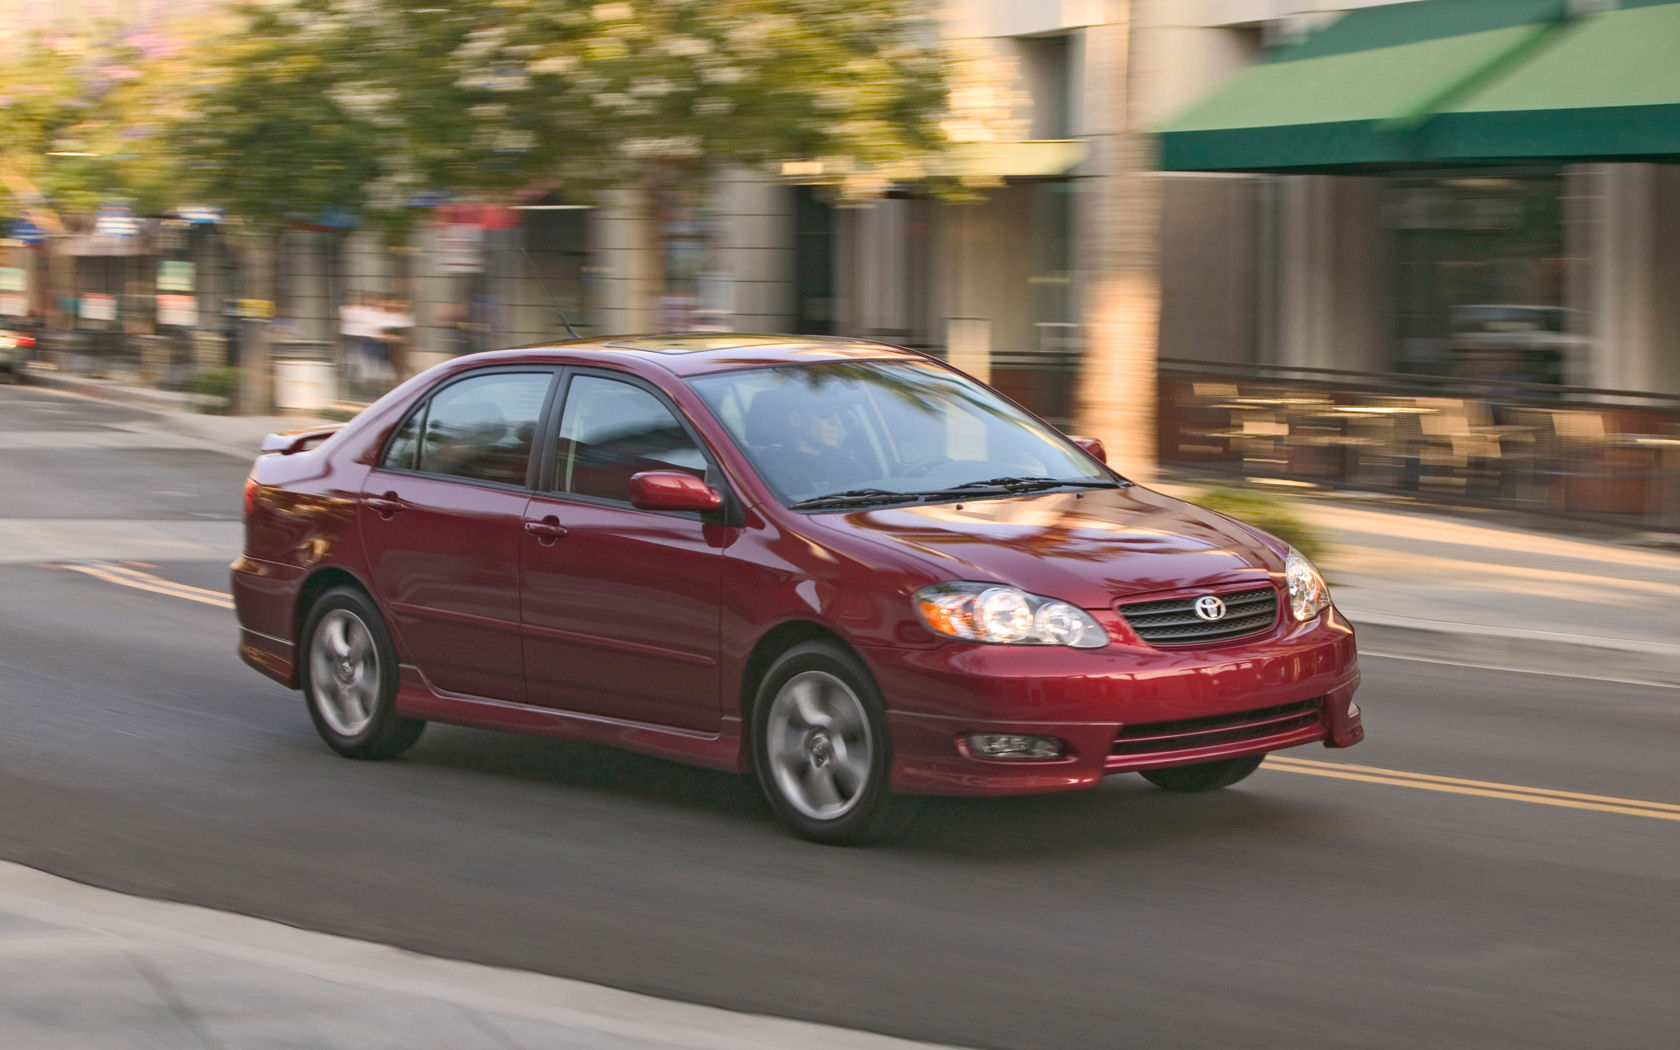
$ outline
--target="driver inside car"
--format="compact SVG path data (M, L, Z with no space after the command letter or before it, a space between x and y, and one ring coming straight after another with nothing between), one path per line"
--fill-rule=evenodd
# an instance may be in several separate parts
M790 458L790 466L818 492L838 491L855 486L871 478L868 469L845 445L846 429L841 410L832 406L808 404L790 406L788 412L789 440L786 446L799 454Z

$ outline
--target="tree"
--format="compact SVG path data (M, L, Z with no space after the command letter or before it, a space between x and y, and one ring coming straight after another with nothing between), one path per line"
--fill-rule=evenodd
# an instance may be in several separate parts
M204 197L246 217L274 223L325 206L342 207L399 233L416 214L408 205L420 192L496 196L533 188L583 201L607 185L638 184L651 202L713 165L808 162L847 194L864 195L927 174L943 142L944 89L942 56L920 0L549 0L442 0L420 7L398 0L277 0L245 6L243 26L224 51L223 76L182 138Z
M93 23L74 29L43 29L24 35L0 59L0 215L27 217L48 234L61 234L111 199L127 200L143 213L156 213L174 204L177 156L166 133L192 105L195 41L214 31L217 20L201 17L160 24L145 32L114 22ZM68 290L68 272L59 272L57 282Z

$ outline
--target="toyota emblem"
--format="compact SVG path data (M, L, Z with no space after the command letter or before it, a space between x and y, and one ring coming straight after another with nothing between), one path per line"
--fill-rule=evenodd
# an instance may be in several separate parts
M1193 607L1197 616L1205 621L1216 621L1222 619L1226 614L1226 605L1219 597L1211 595L1205 595L1195 600Z

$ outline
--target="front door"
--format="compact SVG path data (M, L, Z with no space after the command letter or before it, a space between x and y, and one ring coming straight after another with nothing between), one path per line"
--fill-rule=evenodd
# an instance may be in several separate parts
M723 567L721 529L693 513L642 511L629 505L629 478L642 470L683 470L704 478L715 468L672 407L648 388L626 380L586 373L571 378L561 415L552 481L527 506L523 556L522 602L527 693L530 703L644 723L715 732L722 722L719 695L720 590Z
M525 698L519 619L519 570L525 514L529 500L528 468L535 435L554 376L551 371L503 372L472 373L439 389L403 423L368 479L359 515L376 594L406 655L434 687L445 692L520 702Z

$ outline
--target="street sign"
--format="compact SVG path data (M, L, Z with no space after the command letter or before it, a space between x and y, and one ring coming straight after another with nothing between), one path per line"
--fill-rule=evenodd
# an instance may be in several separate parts
M80 315L84 320L103 321L114 321L116 317L116 299L114 295L103 293L84 293L80 298Z
M169 326L194 327L197 323L197 308L196 297L191 295L171 294L159 294L157 298L157 324Z
M437 255L440 269L446 273L477 273L483 268L483 254L484 232L478 225L460 222L441 223L436 229Z
M190 262L171 260L165 260L160 263L159 275L156 288L160 292L190 292L194 291L195 265Z
M0 267L0 315L9 316L23 316L28 314L27 271L19 267Z
M96 237L123 238L139 237L140 232L140 224L127 203L111 201L102 205L96 216L92 233Z

